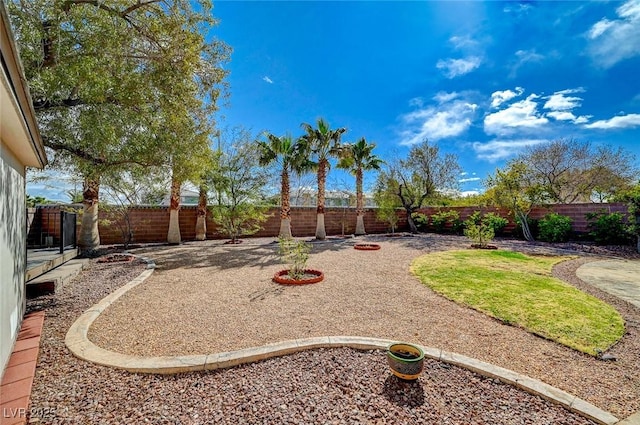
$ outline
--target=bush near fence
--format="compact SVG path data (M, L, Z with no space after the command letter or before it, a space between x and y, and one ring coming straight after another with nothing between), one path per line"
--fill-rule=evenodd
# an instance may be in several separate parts
M163 206L132 206L129 210L133 231L133 243L161 243L166 241L169 224L169 209ZM578 234L586 234L590 231L585 214L603 210L610 212L620 212L626 216L628 207L623 203L589 203L587 204L562 204L545 207L535 207L530 214L532 218L539 219L552 212L568 216L572 218L572 231ZM331 236L341 235L344 221L346 234L353 233L356 221L356 213L354 208L325 208L325 226L327 234ZM292 207L291 213L292 221L292 234L297 237L306 237L315 235L316 223L316 207ZM429 216L440 211L454 210L458 212L463 222L476 211L484 213L493 212L510 219L505 231L508 235L515 229L515 223L506 210L492 207L425 207L418 211ZM117 222L107 212L100 210L100 229L101 243L107 245L123 243L123 235ZM195 240L196 206L182 206L180 210L180 230L183 241ZM262 230L253 236L258 237L277 237L280 225L280 208L274 207L268 211L269 217ZM388 223L377 219L375 208L365 209L364 221L367 232L371 234L390 232ZM224 235L217 233L217 227L208 214L207 221L207 239L227 239ZM398 209L399 220L396 232L404 232L408 230L405 211ZM36 207L53 212L70 207L65 205L45 205ZM80 226L80 215L76 226ZM52 228L51 231L54 235L56 230Z

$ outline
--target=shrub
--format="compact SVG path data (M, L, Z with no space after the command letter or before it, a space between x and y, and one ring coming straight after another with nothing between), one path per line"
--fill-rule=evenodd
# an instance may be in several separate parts
M429 222L429 218L427 215L417 212L419 213L413 213L412 216L413 219L415 224L419 231L424 232L427 230Z
M617 212L612 213L608 213L604 210L585 214L589 223L588 226L591 231L589 234L598 245L605 245L626 244L630 242L630 236L622 214Z
M288 275L295 279L299 279L303 277L306 264L308 260L311 249L311 245L301 240L296 240L288 238L279 237L278 241L279 245L279 252L283 261L289 268Z
M448 231L456 233L460 232L462 228L462 223L458 212L453 210L446 211L441 211L434 213L431 217L431 223L433 227L435 232L439 233L443 233Z
M572 221L570 217L561 215L556 213L549 213L542 218L539 222L539 239L548 242L564 242L568 240L572 230L571 225Z
M484 225L492 229L494 236L501 234L508 223L508 220L492 212L483 215L478 211L473 211L475 212L466 219L463 223L465 229L468 229L470 225Z
M508 219L502 217L495 213L490 212L484 216L482 221L486 224L493 229L495 235L499 235L503 234L505 228L508 224Z
M481 247L486 247L488 244L495 237L494 231L492 227L486 223L477 224L471 221L466 221L466 226L464 230L464 235L473 241L473 242Z

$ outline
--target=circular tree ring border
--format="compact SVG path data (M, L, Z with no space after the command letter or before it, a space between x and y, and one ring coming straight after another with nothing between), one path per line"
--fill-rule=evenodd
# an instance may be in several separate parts
M306 274L311 274L316 276L311 278L297 279L293 279L288 277L289 269L278 271L274 276L272 280L277 283L282 284L288 285L292 285L311 284L321 282L324 278L324 274L322 271L313 269L305 269L304 272Z
M382 248L379 244L367 243L359 243L354 245L354 249L359 250L378 250Z

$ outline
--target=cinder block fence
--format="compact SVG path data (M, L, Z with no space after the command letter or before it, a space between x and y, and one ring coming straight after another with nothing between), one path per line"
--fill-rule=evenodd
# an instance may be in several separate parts
M153 206L133 206L128 209L128 216L133 234L132 243L158 243L166 241L169 224L169 207ZM627 213L627 207L625 203L591 204L567 204L533 208L531 218L539 219L551 211L571 217L573 221L573 230L577 233L588 233L586 213L600 211ZM328 235L352 234L355 228L356 218L355 208L327 208L325 212L325 228ZM102 245L121 244L125 240L126 230L121 215L102 209L100 213L99 227ZM316 227L316 207L293 207L291 213L292 234L297 237L314 236ZM429 207L420 209L421 213L430 216L440 211L454 210L458 212L461 220L465 220L475 211L494 212L511 220L505 231L509 232L514 229L515 223L506 210L502 210L491 207ZM195 239L196 206L183 206L180 210L180 228L182 240L187 241ZM269 209L270 216L263 225L263 229L253 236L259 237L274 237L278 235L280 224L279 208ZM366 209L364 219L366 231L371 234L390 232L388 223L376 219L376 209ZM207 239L226 239L226 235L220 234L217 226L208 214L207 221ZM399 232L408 230L405 210L397 210L399 221L395 230ZM63 208L72 208L81 209L81 205L70 206L50 205L37 206L49 213L59 211ZM33 214L33 220L43 217L50 217L46 214ZM49 234L56 236L57 228L51 227ZM43 222L40 227L45 228L54 223ZM77 225L81 224L79 216ZM32 228L35 224L29 223Z

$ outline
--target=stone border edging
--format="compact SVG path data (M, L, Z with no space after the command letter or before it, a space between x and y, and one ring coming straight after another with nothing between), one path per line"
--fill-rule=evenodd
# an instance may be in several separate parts
M367 337L347 336L326 336L285 341L233 351L202 355L145 357L128 355L110 351L97 346L88 339L88 332L91 325L103 311L124 294L146 280L153 273L155 266L153 262L143 258L147 263L147 269L133 280L110 294L88 309L73 324L65 336L65 344L73 355L83 360L105 366L137 373L173 374L177 373L221 369L295 353L309 349L347 347L361 350L386 349L390 344L397 341ZM609 413L577 397L543 382L504 368L458 354L420 345L426 357L461 367L487 377L494 378L555 403L559 404L572 411L604 425L613 425L623 421ZM635 415L626 419L634 421Z

